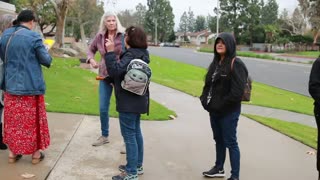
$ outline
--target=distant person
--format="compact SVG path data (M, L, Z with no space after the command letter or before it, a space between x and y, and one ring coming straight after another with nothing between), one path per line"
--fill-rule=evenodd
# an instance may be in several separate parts
M213 178L216 177L225 177L224 166L226 155L226 150L228 147L231 167L231 177L227 180L239 180L240 164L240 152L237 140L237 127L239 118L241 111L241 100L244 93L245 84L248 76L248 72L246 66L240 59L236 57L236 43L232 34L228 33L220 33L215 41L214 48L214 58L208 69L206 76L202 94L200 98L203 107L209 112L212 131L213 131L213 136L216 143L216 160L214 165L210 170L203 172L204 176ZM232 70L231 68L231 62L235 58Z
M106 39L112 39L115 43L115 48L114 52L116 55L117 60L120 60L120 55L124 50L124 29L115 13L108 11L101 17L100 27L99 31L93 40L89 47L87 55L87 63L90 63L93 68L99 68L99 76L96 78L101 81L99 81L99 106L100 114L101 132L101 136L97 139L98 140L91 145L95 146L99 146L104 144L109 143L109 111L110 101L112 93L113 87L112 85L113 81L110 77L106 68L105 58L105 54L107 53L105 46ZM98 50L101 56L99 65L95 60L95 55Z
M1 58L4 62L5 66L5 78L1 88L4 92L4 142L9 146L9 163L13 163L20 159L22 155L32 155L32 163L37 164L45 158L43 151L50 145L50 138L44 98L45 90L46 89L41 66L50 67L52 59L43 43L41 36L32 30L36 23L36 18L34 13L30 10L22 10L18 16L16 21L18 24L4 31L1 38L0 45L0 52Z
M115 42L111 39L107 39L106 46L108 52L105 56L106 61L109 74L114 80L116 103L116 109L119 113L120 126L122 135L126 146L127 156L126 154L127 165L119 165L119 169L122 173L112 178L114 180L137 180L139 175L143 174L143 155L144 151L143 138L140 125L140 120L141 114L148 113L149 107L149 90L147 90L145 94L141 96L128 91L122 88L121 83L127 70L129 63L134 59L141 59L146 63L150 63L149 54L147 50L147 38L145 32L139 27L131 26L125 30L126 34L125 42L127 50L121 57L120 61L117 60L117 56L115 52Z
M314 100L314 115L316 120L318 133L317 146L317 161L318 179L320 180L320 137L319 131L320 127L320 55L319 58L316 59L312 66L312 67L309 79L309 92L312 97Z
M4 14L0 16L0 40L2 35L2 34L4 30L12 26L15 19L16 19L14 15L8 14ZM2 123L2 116L4 104L3 101L3 92L4 91L0 90L0 150L6 150L7 148L6 144L3 143L2 128L3 130ZM3 74L0 74L0 84L2 84L3 80ZM0 65L2 69L3 67L3 61L0 57Z

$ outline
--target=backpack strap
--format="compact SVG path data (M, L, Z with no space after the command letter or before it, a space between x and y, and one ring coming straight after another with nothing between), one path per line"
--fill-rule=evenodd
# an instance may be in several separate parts
M7 42L4 57L5 55L4 63L8 62L7 61L7 53L8 47L10 43L13 36L18 32L24 28L21 28L17 30L13 33L12 33Z
M234 57L231 62L231 72L233 70L234 62L236 58L237 57Z

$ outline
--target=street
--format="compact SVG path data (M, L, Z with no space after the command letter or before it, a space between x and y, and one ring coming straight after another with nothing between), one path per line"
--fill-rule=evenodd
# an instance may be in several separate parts
M309 76L311 68L311 64L288 63L279 61L265 60L260 59L252 58L241 57L248 69L249 73L253 80L259 82L294 92L298 93L303 95L310 96L308 92L308 84ZM207 68L211 62L213 58L213 54L195 52L194 49L181 48L165 47L149 47L150 54L155 55L185 63L190 64L201 67Z

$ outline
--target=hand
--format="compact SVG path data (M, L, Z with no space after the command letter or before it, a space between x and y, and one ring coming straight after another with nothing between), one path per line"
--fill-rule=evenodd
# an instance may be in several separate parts
M107 52L111 52L114 51L114 44L113 40L109 39L106 39L105 47L106 47Z
M49 51L50 47L49 45L45 44L44 45L47 51Z
M96 69L99 67L99 66L95 60L94 59L90 59L89 62L92 67Z

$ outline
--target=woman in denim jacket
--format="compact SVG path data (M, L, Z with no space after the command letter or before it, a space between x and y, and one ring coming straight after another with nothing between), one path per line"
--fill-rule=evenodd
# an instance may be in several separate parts
M112 84L112 80L109 76L106 67L105 58L104 56L107 52L105 46L105 39L113 39L115 43L115 49L114 51L116 55L117 60L119 60L120 54L124 51L123 36L124 29L115 13L111 12L107 12L101 17L100 27L99 31L90 45L87 55L87 63L90 63L93 68L99 68L99 75L96 80L100 80L99 82L99 105L100 115L101 129L102 133L100 137L91 145L95 146L99 146L110 142L108 138L109 134L109 111L110 101L112 93L113 88ZM98 50L101 56L100 62L98 65L94 58Z
M12 27L4 31L0 43L0 53L1 57L4 61L5 67L5 78L2 87L4 91L4 142L9 146L9 163L13 163L21 158L21 154L26 155L32 155L32 164L38 164L44 157L42 150L46 149L50 143L50 138L44 99L45 89L45 84L41 66L50 67L52 59L43 43L41 35L31 30L34 28L36 19L34 13L30 10L24 10L17 16L17 21L18 25Z

